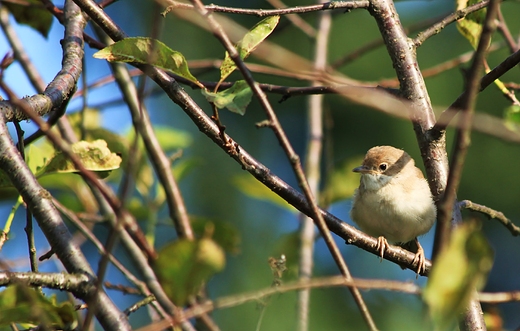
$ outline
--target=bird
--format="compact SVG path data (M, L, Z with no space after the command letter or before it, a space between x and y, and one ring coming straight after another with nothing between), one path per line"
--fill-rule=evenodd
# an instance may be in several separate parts
M378 239L377 249L382 260L384 252L389 246L388 242L402 246L415 242L417 249L413 262L417 264L417 275L425 270L425 260L424 251L417 238L426 233L431 229L436 219L437 210L428 184L421 170L415 166L414 160L403 150L390 146L377 146L368 150L361 166L354 168L353 171L361 174L359 187L355 190L350 217L362 231Z

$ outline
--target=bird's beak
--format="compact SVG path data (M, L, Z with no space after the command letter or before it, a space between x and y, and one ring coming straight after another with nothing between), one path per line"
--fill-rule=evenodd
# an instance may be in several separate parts
M362 165L362 166L357 167L352 170L354 172L360 173L364 174L370 172L370 169L369 171L368 167Z

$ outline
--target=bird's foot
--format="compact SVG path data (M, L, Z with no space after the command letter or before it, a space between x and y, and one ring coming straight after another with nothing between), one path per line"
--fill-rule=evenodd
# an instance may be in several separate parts
M380 258L381 262L383 259L384 251L389 248L389 245L385 237L383 236L381 236L377 238L377 244L376 248L379 253Z
M417 277L420 273L425 271L426 265L426 259L424 253L424 251L416 237L415 241L417 245L417 251L412 262L412 264L416 264L417 262L417 268L416 273Z

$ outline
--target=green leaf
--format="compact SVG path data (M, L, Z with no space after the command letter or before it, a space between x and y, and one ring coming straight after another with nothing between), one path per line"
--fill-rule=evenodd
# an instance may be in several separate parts
M121 156L122 160L128 160L129 140L125 137L102 127L102 114L97 108L87 108L81 112L77 112L67 115L68 118L74 131L78 137L84 135L83 140L89 141L102 140L106 141L109 149L113 152Z
M163 151L168 152L178 149L182 149L191 146L193 140L192 135L188 132L173 128L168 126L154 125L153 130Z
M172 168L176 181L180 181L186 177L193 170L199 165L203 163L202 162L200 158L190 157L183 157L182 159L175 161L174 165Z
M189 147L193 141L192 135L188 132L173 128L169 126L159 125L154 125L153 130L156 136L160 146L163 151L168 152L178 149L181 149ZM135 133L133 129L128 132L126 140L130 142L134 141ZM144 150L144 144L140 140L140 149Z
M17 323L30 324L35 326L41 324L61 329L72 329L76 327L77 321L73 306L67 302L60 305L56 303L55 297L48 298L31 288L21 285L12 285L7 287L4 291L0 292L0 327L8 326L12 323Z
M280 16L271 16L264 19L258 23L244 36L242 40L237 43L236 48L242 60L248 57L256 48L263 41L270 35L277 25L279 21ZM220 81L224 81L236 68L234 61L229 56L228 52L226 52L225 58L220 67L221 76Z
M81 128L88 130L91 129L96 129L101 127L102 123L102 115L98 108L87 108L86 109L72 113L67 113L67 117L71 125L74 129L76 134L79 136L81 133Z
M253 198L269 202L289 211L294 212L297 210L287 202L249 174L244 173L233 177L232 181L235 187L243 193Z
M105 59L110 62L127 62L134 63L149 64L168 71L191 81L203 89L203 85L190 73L187 62L182 53L173 50L159 40L143 37L134 37L130 38L126 38L100 50L93 55L94 58Z
M41 140L36 142L36 146L32 144L25 150L26 161L28 165L30 170L35 174L39 173L40 169L46 164L48 159L50 159L54 152L55 151L51 144L46 140ZM13 187L7 174L0 169L0 188L9 187Z
M466 16L466 17L461 19L457 21L457 27L459 31L470 43L475 50L478 46L478 44L482 30L482 23L484 22L486 14L486 8L483 8ZM457 0L457 10L463 9L467 7L477 3L482 0Z
M204 283L208 281L215 273L222 271L225 265L225 255L222 249L212 240L208 238L192 241L185 239L181 239L166 245L165 247L160 250L158 259L155 262L154 268L160 282L166 293L176 305L181 306L185 305L189 297L198 293Z
M250 88L247 83L243 80L239 80L233 84L231 88L218 92L211 92L205 89L201 89L201 93L205 96L208 101L215 104L219 109L226 108L231 111L239 114L244 115L247 107L251 101L252 96L252 92Z
M515 105L511 105L505 109L504 114L505 125L511 130L519 130L520 126L520 106Z
M331 173L323 190L320 195L320 204L325 205L329 205L335 202L352 197L356 189L359 186L360 176L351 170L358 166L362 163L363 155L346 160L339 168L337 168Z
M113 153L109 150L105 141L101 140L97 140L93 142L81 141L72 145L72 151L82 162L86 169L99 172L105 172L119 168L121 161L121 157ZM51 160L39 171L39 175L54 173L73 173L78 172L78 170L69 158L64 154L58 151Z
M190 216L192 227L195 233L199 237L203 237L210 227L212 234L212 239L228 253L237 254L240 250L241 237L239 232L235 225L229 222L214 220L204 217Z
M148 220L151 211L149 207L143 203L142 199L138 198L134 196L129 199L129 201L126 206L127 209L130 213L132 215L139 221L144 220Z
M493 253L491 248L475 222L465 222L454 230L447 248L439 254L436 262L433 266L423 297L429 308L430 314L437 330L446 330L454 325L458 316L462 312L469 302L472 292L482 288L493 263Z
M52 25L53 19L53 15L43 6L41 1L37 0L26 0L23 4L19 4L8 2L3 3L2 5L8 8L11 13L19 24L27 25L31 27L47 38L49 32Z

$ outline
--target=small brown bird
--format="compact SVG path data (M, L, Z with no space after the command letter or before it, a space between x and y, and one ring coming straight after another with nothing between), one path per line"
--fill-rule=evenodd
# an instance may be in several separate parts
M352 208L350 215L363 231L370 235L378 238L378 248L381 258L388 247L388 241L401 245L415 240L417 251L413 263L418 262L417 274L424 270L426 261L423 250L417 238L430 230L436 220L436 208L429 187L420 169L416 167L413 159L405 151L389 146L378 146L370 149L367 153L361 166L352 170L361 174L360 185L354 195Z

